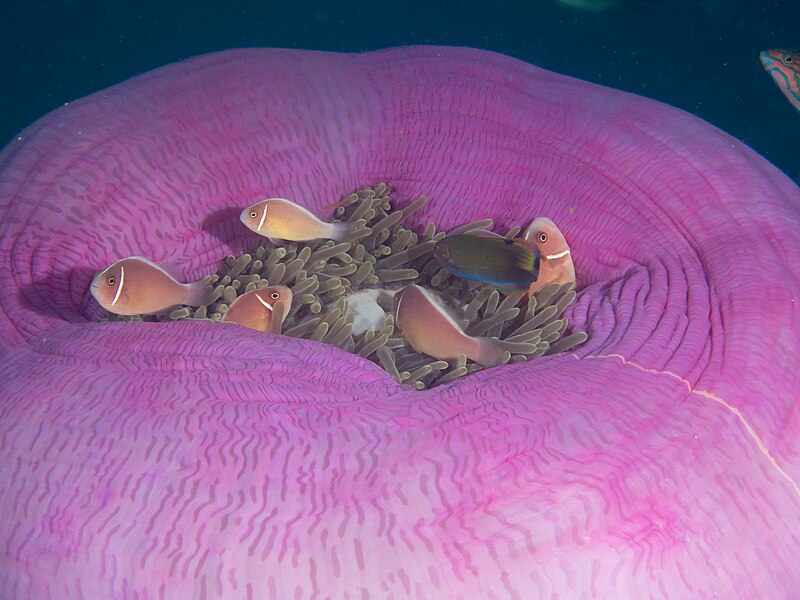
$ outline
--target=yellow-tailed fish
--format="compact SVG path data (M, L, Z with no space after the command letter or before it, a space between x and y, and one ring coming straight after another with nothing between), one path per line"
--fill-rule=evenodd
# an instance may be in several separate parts
M276 285L265 288L253 290L236 298L222 318L222 322L232 322L254 330L272 333L280 333L283 322L291 306L292 300L292 291L286 286Z
M501 237L487 237L486 232L473 235L461 234L448 236L439 241L434 248L434 254L450 272L465 279L486 283L500 288L525 289L539 278L540 259L538 250L520 239L511 240Z
M541 259L538 279L529 286L528 294L534 294L550 283L563 284L569 282L575 282L575 272L571 252L564 236L552 220L546 217L540 217L532 221L522 237L528 244L536 247L540 253Z
M497 340L484 337L473 337L466 334L438 301L425 289L416 285L410 285L393 294L393 310L397 326L403 336L414 349L437 359L453 360L463 353L468 358L486 367L496 366L503 361L503 352Z
M800 112L800 53L782 49L772 49L760 52L760 59L765 69L769 73L779 89L794 107Z
M95 300L107 311L119 315L133 315L158 313L176 305L200 306L208 292L208 283L203 280L185 284L177 281L161 267L142 257L129 257L120 260L98 273L93 279L90 289Z
M243 210L240 216L241 222L252 231L267 238L291 241L307 241L319 239L328 239L341 242L351 239L364 223L330 223L322 221L307 209L286 199L278 198L270 198L256 203Z

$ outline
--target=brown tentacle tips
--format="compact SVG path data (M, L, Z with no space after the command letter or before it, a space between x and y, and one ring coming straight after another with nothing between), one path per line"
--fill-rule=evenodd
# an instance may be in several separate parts
M468 334L497 338L505 362L516 366L542 355L566 352L587 341L587 333L579 331L570 332L563 312L577 297L572 284L548 285L521 305L522 292L511 293L461 279L447 271L432 254L435 243L447 234L431 222L423 222L416 232L408 220L429 201L422 195L398 210L394 208L385 182L344 196L329 208L335 221L350 225L349 234L343 241L317 240L308 243L273 241L260 237L252 241L250 252L223 258L217 271L206 276L208 295L200 307L176 306L161 315L106 316L106 320L131 322L150 321L194 321L219 322L231 304L245 292L281 284L292 289L292 304L275 303L271 333L313 340L352 352L381 366L393 380L420 390L452 382L484 368L462 355L454 360L438 360L412 349L396 327L382 294L389 298L393 291L411 283L435 289L438 295L451 304ZM346 301L353 293L373 290L387 318L369 323L376 328L353 334L356 314ZM450 235L492 228L493 219L480 219L451 229ZM515 238L522 229L516 225L509 228L505 238ZM354 303L356 310L364 303Z

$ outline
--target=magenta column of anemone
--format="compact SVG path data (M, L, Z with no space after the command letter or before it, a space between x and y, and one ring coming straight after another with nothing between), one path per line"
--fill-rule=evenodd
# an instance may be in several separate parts
M798 295L800 288L800 190L746 146L695 118L654 102L563 77L502 56L468 49L404 48L353 56L277 50L240 50L205 56L160 69L52 112L12 141L0 157L0 353L0 595L4 598L395 598L786 597L799 590L800 458ZM226 254L243 251L251 236L237 220L241 207L265 196L284 196L317 210L346 193L385 179L400 206L425 193L430 202L413 220L420 230L429 219L443 229L488 215L503 229L546 214L566 233L573 250L580 294L567 316L591 338L574 352L486 370L422 394L396 383L375 364L321 344L206 323L103 323L87 288L95 271L127 254L180 263L185 281L212 271Z

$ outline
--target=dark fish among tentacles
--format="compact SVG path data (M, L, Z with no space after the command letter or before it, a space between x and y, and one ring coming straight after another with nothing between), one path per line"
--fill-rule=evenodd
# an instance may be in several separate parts
M800 112L800 53L782 49L772 49L760 52L760 59L766 71L770 74L777 86L793 106Z
M450 272L465 279L486 283L502 288L514 288L519 289L528 288L530 284L538 279L541 257L539 249L519 239L507 239L500 237L486 237L482 235L459 234L445 237L435 245L434 254Z

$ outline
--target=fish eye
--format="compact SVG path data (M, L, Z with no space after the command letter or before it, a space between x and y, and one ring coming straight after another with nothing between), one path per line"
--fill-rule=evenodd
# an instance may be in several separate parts
M271 294L271 298L275 300L277 300L280 296L281 295L277 292L272 292Z
M258 215L256 211L251 211L249 214L250 218L254 218L253 219L257 218Z
M107 281L108 285L112 286L114 285L116 281L115 277L112 276L107 279Z
M786 55L783 60L785 64L792 64L793 62L793 57L790 55Z
M540 232L538 236L538 239L540 243L544 243L546 242L548 238L546 233L544 232Z

